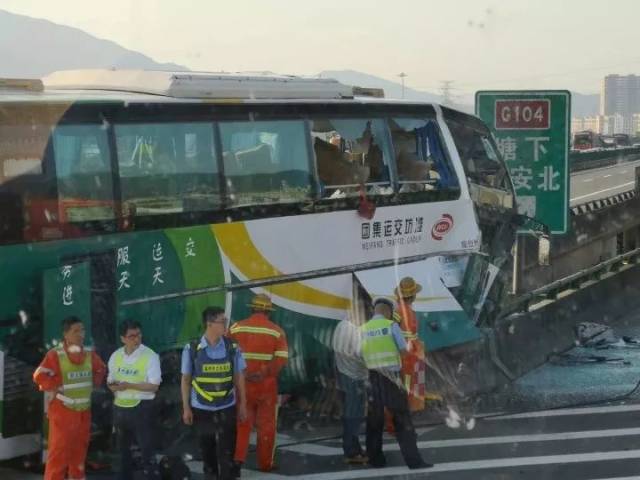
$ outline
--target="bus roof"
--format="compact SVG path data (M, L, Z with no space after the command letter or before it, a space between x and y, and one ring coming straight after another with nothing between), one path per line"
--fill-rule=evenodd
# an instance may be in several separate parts
M224 73L178 72L142 70L94 70L72 70L55 72L39 80L11 79L12 88L2 88L2 80L0 77L0 102L17 103L28 102L77 103L109 102L130 104L141 103L149 104L160 103L260 104L317 103L330 103L383 104L391 106L434 106L438 104L430 102L384 98L384 90L345 85L334 79L324 78L312 78L266 73ZM454 111L443 107L443 111ZM37 87L44 84L43 89Z
M311 78L261 73L224 73L178 72L137 70L74 70L54 72L42 80L46 88L56 90L96 90L126 92L185 99L332 99L353 98L354 94L352 87L329 78Z

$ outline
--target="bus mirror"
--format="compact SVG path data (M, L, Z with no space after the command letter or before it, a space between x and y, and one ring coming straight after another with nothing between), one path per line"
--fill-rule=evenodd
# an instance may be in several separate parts
M541 266L546 266L550 265L550 241L549 237L543 236L538 237L538 264Z

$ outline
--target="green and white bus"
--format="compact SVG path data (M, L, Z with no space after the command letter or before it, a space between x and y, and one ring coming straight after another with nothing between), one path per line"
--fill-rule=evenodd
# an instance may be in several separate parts
M29 377L45 351L59 341L60 320L73 313L85 321L92 345L105 359L118 345L116 325L126 317L141 321L146 343L164 355L164 397L177 399L176 351L200 334L200 313L207 304L223 306L232 320L246 318L251 295L266 292L277 306L272 318L286 331L290 344L289 363L281 378L281 393L308 399L331 383L333 368L331 337L335 324L359 304L358 297L392 295L400 278L410 274L424 287L414 306L420 318L419 335L431 352L478 341L477 312L489 286L466 288L469 260L501 226L497 212L514 215L514 196L508 173L485 126L473 116L436 105L354 96L354 89L333 80L278 76L93 70L60 72L38 81L0 80L0 460L41 450L42 405ZM489 220L481 231L477 218Z

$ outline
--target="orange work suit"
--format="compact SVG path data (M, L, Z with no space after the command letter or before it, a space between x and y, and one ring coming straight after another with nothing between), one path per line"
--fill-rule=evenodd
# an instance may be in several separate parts
M283 330L269 319L265 313L255 313L248 318L231 326L229 335L240 347L247 364L245 372L246 388L247 418L243 421L238 420L236 449L234 460L243 463L246 459L251 431L255 424L257 432L257 462L259 470L266 472L272 470L274 465L275 441L278 404L278 374L288 361L288 348L286 336Z
M419 411L425 409L424 394L420 395L417 391L424 390L424 379L419 378L418 370L419 362L425 363L425 355L424 344L418 339L417 330L418 325L416 315L410 304L405 302L401 298L398 302L397 312L400 318L400 326L404 337L407 342L407 354L402 356L402 380L408 392L410 411ZM420 383L423 388L417 388Z
M64 480L66 475L69 480L79 480L85 478L85 461L90 438L91 416L91 410L81 411L76 411L66 407L61 401L53 396L48 406L47 416L49 421L48 452L44 476L44 480ZM39 366L33 374L33 379L41 391L49 392L52 396L63 383L63 379L57 352L51 348L47 353ZM92 378L94 386L99 386L103 381L106 374L105 364L95 352L91 351L69 352L66 343L64 348L70 361L75 364L83 364L86 355L92 355Z

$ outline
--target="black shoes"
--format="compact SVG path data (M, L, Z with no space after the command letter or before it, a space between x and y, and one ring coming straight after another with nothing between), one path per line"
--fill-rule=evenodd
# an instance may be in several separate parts
M422 461L412 465L408 465L408 468L413 470L414 469L421 469L432 468L434 465L430 463L428 463L422 460Z
M234 463L231 469L232 478L237 479L237 478L241 478L241 473L242 463L240 462L234 462Z

